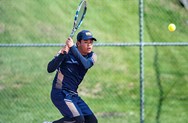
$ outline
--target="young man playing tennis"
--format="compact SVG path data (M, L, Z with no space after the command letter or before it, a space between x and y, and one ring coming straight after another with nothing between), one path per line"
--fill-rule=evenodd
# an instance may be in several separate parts
M98 122L95 116L91 110L88 106L79 96L77 92L78 87L79 85L82 81L88 69L92 67L96 61L97 56L96 55L92 50L93 46L93 41L96 41L91 32L87 30L82 30L82 31L78 33L77 38L76 47L74 44L72 38L69 37L66 42L66 46L62 48L56 56L50 61L48 65L47 70L49 73L53 72L57 69L57 72L54 78L51 93L51 99L53 103L61 113L64 117L51 123L97 123ZM43 122L45 123L49 123L51 122Z

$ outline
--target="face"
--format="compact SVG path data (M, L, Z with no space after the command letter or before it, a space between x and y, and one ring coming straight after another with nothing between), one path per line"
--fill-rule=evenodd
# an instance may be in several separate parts
M91 39L87 40L81 40L81 42L78 41L77 43L78 49L82 55L86 55L92 51L93 45L93 40Z

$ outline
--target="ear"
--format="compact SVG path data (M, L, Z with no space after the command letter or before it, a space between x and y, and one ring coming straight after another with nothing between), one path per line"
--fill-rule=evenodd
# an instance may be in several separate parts
M80 46L80 42L78 40L76 43L77 46Z

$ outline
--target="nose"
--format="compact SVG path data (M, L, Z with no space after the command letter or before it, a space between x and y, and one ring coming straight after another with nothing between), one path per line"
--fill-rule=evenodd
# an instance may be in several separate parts
M92 45L92 43L88 43L88 46Z
M88 44L89 45L93 45L93 41L89 41Z

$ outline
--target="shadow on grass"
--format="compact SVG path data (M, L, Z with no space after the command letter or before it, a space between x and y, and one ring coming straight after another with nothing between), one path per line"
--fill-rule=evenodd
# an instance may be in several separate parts
M160 123L160 116L163 103L164 99L163 97L164 93L163 88L161 84L160 73L159 66L160 68L158 61L158 51L157 47L154 47L155 52L154 59L154 65L156 76L156 81L158 86L159 92L158 106L156 107L158 107L157 110L156 119L156 123Z
M158 50L157 46L154 46L154 63L153 63L155 71L156 76L156 80L159 91L159 95L157 108L156 119L156 123L160 123L160 121L161 111L164 99L164 93L163 88L162 86L160 77L161 77L160 73L160 69L158 68L160 68L158 58L159 57ZM151 32L153 32L151 28L150 28L148 24L147 23L146 27L148 31L148 33L152 41L155 41L155 35ZM146 21L147 22L148 22L147 18Z

